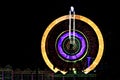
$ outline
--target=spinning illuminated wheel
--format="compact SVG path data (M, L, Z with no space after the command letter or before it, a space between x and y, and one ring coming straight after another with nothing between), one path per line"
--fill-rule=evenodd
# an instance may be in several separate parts
M78 60L82 59L87 52L87 48L88 44L87 45L87 40L84 35L80 32L79 31L75 31L75 43L70 43L69 37L69 33L70 32L67 31L63 32L60 36L59 35L57 39L55 48L57 48L56 51L57 49L58 56L60 56L63 60L71 62L74 61L72 62L76 62L76 60ZM73 40L73 32L71 32L71 37Z
M89 19L83 16L79 15L75 15L75 12L73 7L71 7L71 9L69 13L69 15L66 15L58 18L51 23L46 29L43 35L41 43L41 49L43 58L47 65L52 71L57 72L59 71L64 74L68 72L70 70L74 69L78 71L82 71L87 74L88 73L95 68L101 59L103 53L104 45L103 38L101 33L97 25ZM73 26L73 30L72 28Z

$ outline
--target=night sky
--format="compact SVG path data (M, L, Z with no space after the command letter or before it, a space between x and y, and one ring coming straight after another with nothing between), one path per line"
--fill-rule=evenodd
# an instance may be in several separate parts
M97 24L99 27L103 35L105 44L105 48L103 57L99 65L98 70L102 70L105 72L106 76L111 75L115 75L114 73L110 73L108 72L114 71L112 66L115 64L114 61L117 60L115 55L112 55L116 53L112 50L116 48L112 46L117 42L113 43L114 38L113 40L113 32L115 24L114 24L116 16L117 7L111 5L116 5L115 2L109 1L110 2L106 2L99 0L93 1L89 0L84 1L78 0L66 0L60 1L62 0L55 0L57 1L50 0L49 2L46 0L42 0L44 1L34 2L31 1L27 2L4 2L2 3L6 5L3 5L1 11L2 15L0 15L1 17L0 32L1 30L1 42L0 61L0 65L3 66L9 64L13 66L13 68L21 68L23 69L29 67L32 69L35 69L37 65L38 66L43 70L47 67L42 58L41 55L40 45L42 36L46 28L52 21L61 16L68 14L68 12L70 8L70 6L74 6L76 13L87 17Z

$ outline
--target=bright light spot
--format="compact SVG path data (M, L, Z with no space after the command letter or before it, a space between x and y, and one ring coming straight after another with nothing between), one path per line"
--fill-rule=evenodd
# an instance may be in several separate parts
M77 74L77 72L75 68L72 69L74 74Z
M71 6L71 10L73 13L74 9L74 8L75 7Z

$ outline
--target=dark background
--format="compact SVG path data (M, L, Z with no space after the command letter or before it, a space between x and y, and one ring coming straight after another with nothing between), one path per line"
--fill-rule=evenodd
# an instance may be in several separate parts
M119 26L116 26L117 22L116 23L117 14L119 10L117 6L116 2L112 1L106 2L99 0L94 1L88 0L82 0L84 1L78 0L62 0L64 1L58 0L55 1L51 0L49 1L45 0L36 2L34 1L23 2L25 1L18 2L20 1L6 2L2 2L1 13L1 20L0 24L1 38L0 47L1 45L0 58L0 65L3 67L8 64L12 65L13 69L18 68L24 69L28 67L32 69L34 69L38 66L42 71L46 68L48 68L44 62L41 56L40 44L43 33L47 26L55 19L61 16L68 14L68 12L70 8L70 6L74 6L76 13L77 14L82 15L87 17L97 24L99 27L103 35L105 44L104 54L101 61L97 67L96 68L98 72L98 73L101 77L110 78L115 78L112 76L116 76L119 63L118 58L118 53L119 52L115 51L119 49L114 45L117 44L117 35L114 33L118 32L116 28Z

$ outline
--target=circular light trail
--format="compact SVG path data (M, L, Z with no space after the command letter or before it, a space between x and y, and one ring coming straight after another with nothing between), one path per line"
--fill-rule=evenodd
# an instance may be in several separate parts
M64 40L65 39L69 36L69 32L64 32L66 33L61 34L58 40L57 48L60 55L64 58L68 60L74 61L74 60L78 59L83 55L86 50L87 46L87 42L86 42L84 37L82 36L84 35L79 34L81 33L75 32L75 37L77 37L81 43L81 47L82 46L78 53L74 55L70 55L65 53L63 49L62 44ZM73 36L73 32L71 32L71 36ZM74 45L74 44L73 43L73 45Z
M98 27L94 22L87 18L81 15L75 15L75 19L78 20L82 21L86 23L91 26L91 27L95 32L97 36L98 40L98 44L99 44L98 48L98 52L96 58L95 59L90 66L83 70L84 73L86 74L93 70L98 64L100 61L102 57L104 48L104 42L102 34ZM63 71L57 68L54 68L54 66L49 59L47 55L45 45L47 40L46 40L49 33L55 25L62 21L69 19L69 15L64 15L66 16L62 16L54 20L46 29L42 37L41 44L41 50L43 58L45 62L50 69L55 72L55 73L59 71L64 74L68 73L65 71Z

